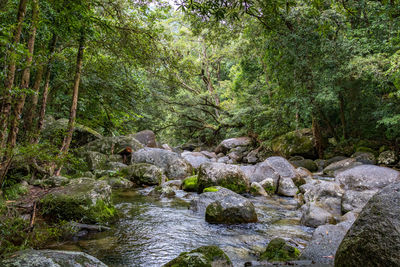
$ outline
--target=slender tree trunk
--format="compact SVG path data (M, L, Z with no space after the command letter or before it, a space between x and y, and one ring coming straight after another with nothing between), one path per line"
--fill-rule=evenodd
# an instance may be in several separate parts
M26 110L26 113L24 121L25 135L26 137L31 138L33 129L32 130L33 124L33 122L36 116L37 107L38 103L39 93L40 86L43 79L44 66L39 66L36 73L35 82L33 88L32 88L34 93L33 94L31 99L31 103L28 110Z
M32 23L30 36L28 42L28 55L26 61L26 66L23 71L21 83L20 87L22 90L21 94L18 96L17 100L13 109L13 118L11 122L10 130L7 143L7 150L11 151L15 147L18 133L19 129L19 124L23 108L25 104L26 94L27 93L23 92L29 88L30 77L30 73L33 56L36 34L38 21L39 17L39 10L38 0L32 0Z
M315 115L313 115L312 120L312 131L314 139L314 146L318 154L319 159L320 158L323 158L323 150L322 137L320 127L318 120Z
M37 127L34 133L32 138L31 143L37 144L39 141L40 134L44 126L44 120L46 112L49 89L51 73L52 62L54 57L54 52L56 47L57 41L57 37L54 33L50 46L50 57L46 67L45 80L42 97L41 101L41 105L39 113L39 119L38 117Z
M20 0L19 5L17 17L17 25L15 30L13 34L13 39L12 46L8 52L7 55L8 62L7 75L5 80L4 89L2 93L3 97L3 101L1 109L0 120L0 150L4 148L6 139L8 121L11 110L12 100L12 96L11 92L14 84L16 68L16 62L15 47L19 44L21 35L24 18L25 18L26 8L28 0Z
M346 123L345 116L345 107L344 98L342 94L340 92L339 96L340 108L340 117L342 126L342 130L343 138L346 139L347 139Z
M207 49L205 44L204 43L203 50L203 68L202 72L203 80L209 92L214 99L215 105L218 106L220 105L220 101L219 97L215 91L214 87L212 83L211 74L209 69L209 65L207 53ZM217 118L219 117L219 113L218 109L215 109L216 116Z
M79 47L77 57L76 69L75 74L73 92L72 102L67 132L62 145L59 156L62 158L68 153L69 149L72 139L74 130L78 100L79 88L82 69L84 52L85 48L85 33L83 29L81 35L79 42ZM59 166L57 170L55 171L55 175L59 175L63 166Z

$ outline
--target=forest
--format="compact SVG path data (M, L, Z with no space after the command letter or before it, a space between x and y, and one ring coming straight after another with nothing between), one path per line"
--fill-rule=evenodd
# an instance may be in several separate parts
M93 266L229 266L267 266L265 262L306 260L308 265L319 263L338 266L359 266L368 262L399 266L400 257L373 246L357 250L357 234L364 234L367 242L380 239L384 250L391 227L400 227L400 218L384 208L400 205L400 195L394 196L400 176L400 0L394 0L139 0L0 0L0 266L40 266L23 259L24 251L34 248L35 257L52 259L54 264L69 266L63 257L78 257L78 254L53 255L52 249L89 253L100 260L85 258ZM368 212L371 226L375 219L390 222L379 238L354 229L362 223L361 217ZM313 242L318 231L336 233L340 240L327 236L336 246L328 251L319 251ZM201 196L205 194L214 194L245 206L248 210L237 212ZM233 225L249 223L248 233L241 225L234 229L230 240L213 225ZM164 245L165 253L159 253L146 243L135 243L137 238ZM156 226L161 224L175 242L153 241L159 236L168 236ZM154 220L156 216L183 225L181 230ZM198 230L205 238L191 239L192 226L197 223L201 226ZM389 198L396 202L382 208L383 215L371 214ZM198 205L196 221L185 212ZM133 257L123 258L132 246L137 247ZM396 236L393 251L397 255L400 236ZM8 261L11 254L20 255L14 262ZM261 207L268 207L275 212L272 216ZM210 231L219 237L217 241L208 236ZM272 233L269 227L275 226L279 229ZM145 213L152 208L156 215ZM246 236L246 241L239 241L241 235ZM226 209L225 215L215 214Z

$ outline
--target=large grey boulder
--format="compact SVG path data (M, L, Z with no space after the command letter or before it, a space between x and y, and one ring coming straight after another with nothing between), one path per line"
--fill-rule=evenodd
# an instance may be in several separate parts
M236 193L228 189L221 187L216 186L214 192L207 192L201 193L198 197L193 199L190 204L190 209L196 212L203 213L205 213L206 207L213 202L218 201L216 200L221 200L231 195L235 195Z
M399 266L400 260L400 216L400 183L393 183L383 189L372 197L359 215L359 216L345 236L337 251L335 259L335 266Z
M357 161L357 159L355 158L348 158L330 164L325 167L323 171L324 174L331 176L335 176L339 173L346 170L359 165L362 165L362 163Z
M133 135L134 138L140 142L143 146L148 147L156 148L157 146L156 136L155 135L153 131L149 130L143 130L145 131L141 131Z
M283 157L273 156L275 157L270 157L265 160L264 163L265 163L272 168L275 172L279 174L280 178L287 178L294 179L297 177L297 173L295 167L288 161L284 158Z
M116 154L125 148L130 147L134 152L144 147L139 141L135 139L134 135L125 135L127 136L122 136L104 137L97 140L90 142L83 148L87 151L94 151L99 152L103 154L110 155Z
M202 266L207 267L205 266L216 267L231 267L233 266L229 258L219 247L215 246L204 246L193 250L189 252L185 252L181 253L178 257L167 263L163 267L191 266L193 267L198 266Z
M167 150L155 148L144 148L137 151L132 154L132 163L145 163L152 164L164 170L165 173L169 179L184 179L192 174L192 166L184 159L176 153Z
M0 262L0 266L7 267L63 267L108 267L106 265L94 257L82 252L63 251L49 250L25 250L17 252L12 256Z
M184 151L181 155L183 158L191 164L193 168L198 169L202 163L211 162L211 159L206 156L202 153L198 152L194 152Z
M163 181L163 170L154 165L146 163L136 163L126 167L126 168L121 171L124 176L131 181L138 185L160 185Z
M203 192L204 188L212 186L221 186L229 189L235 192L240 193L244 193L249 191L250 185L248 180L244 173L241 170L239 166L235 165L226 164L220 163L205 163L200 166L198 177L198 191L199 193Z
M348 230L351 226L354 221L346 221L335 225L331 225L331 224L319 226L314 232L311 240L301 254L300 259L306 260L310 260L318 264L324 264L329 266L333 266L334 262L334 257L339 246Z
M234 148L241 147L246 147L251 146L252 142L252 139L248 137L240 137L238 138L232 138L224 140L218 145L215 151L217 154L222 152L224 154Z
M310 202L308 203L307 203L301 207L302 212L302 216L300 222L304 225L311 227L318 227L318 226L331 223L333 225L336 221L333 215L318 205L318 204L314 202Z
M257 182L259 183L266 179L271 178L274 182L274 184L276 189L278 185L279 175L270 165L265 162L262 162L255 165L244 165L240 166L241 169L245 174L248 178L250 182Z
M277 193L282 196L292 197L295 196L298 190L298 189L291 178L280 178L279 181L278 189Z
M376 190L367 190L361 191L347 190L343 195L341 204L342 210L343 214L344 213L355 210L362 209L368 201L373 195L379 191L379 189L374 189Z
M207 222L217 224L227 224L248 223L257 222L257 215L255 211L255 208L251 201L240 195L235 193L236 194L229 194L223 198L212 202L207 206L205 214L205 218Z

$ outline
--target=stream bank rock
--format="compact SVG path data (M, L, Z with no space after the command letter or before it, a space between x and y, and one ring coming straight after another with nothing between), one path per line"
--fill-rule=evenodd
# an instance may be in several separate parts
M40 204L40 209L43 215L52 219L53 220L75 220L86 223L104 222L114 217L115 210L111 203L111 186L104 181L91 179L92 178L78 178L71 181L67 186L54 189L41 199Z
M294 155L300 155L306 157L315 158L316 155L314 147L314 141L311 129L306 128L297 131L293 131L285 134L276 138L272 142L272 150L276 153L283 156L288 157Z
M140 142L143 146L147 147L156 148L157 146L156 136L155 135L153 131L149 130L143 130L145 131L141 131L135 134L134 135L133 137Z
M216 154L222 153L226 154L228 152L232 149L240 147L245 148L246 148L252 145L252 139L248 137L241 137L237 138L232 138L224 140L218 145L215 151Z
M122 170L121 173L128 179L138 185L160 185L163 181L163 171L159 168L151 164L143 163L137 163L129 166Z
M202 153L198 152L194 152L184 151L181 155L183 158L191 164L193 168L198 169L202 163L211 162L211 159L206 156Z
M177 153L162 149L156 148L144 148L137 151L132 154L132 163L145 163L152 164L162 169L169 179L184 179L192 174L192 167L186 160L181 157Z
M193 266L193 267L198 266L210 267L214 266L223 267L233 267L232 263L229 258L219 247L215 246L204 246L193 250L189 252L185 252L181 253L178 257L169 262L164 265L164 267Z
M398 266L400 261L400 230L400 183L397 183L389 185L373 196L365 206L352 226L344 238L337 251L335 259L335 266Z
M37 267L41 266L52 267L89 267L87 266L96 267L108 267L106 265L94 257L82 252L63 251L47 250L25 250L14 253L16 254L13 257L0 261L0 266L7 267Z
M236 194L230 194L225 197L219 200L217 200L209 204L206 209L205 218L207 222L215 224L229 224L246 223L250 223L257 222L257 215L255 211L255 208L252 202L240 195Z
M89 143L82 148L86 151L93 151L101 153L107 155L112 155L116 154L127 147L131 147L132 151L136 151L144 147L139 141L135 139L134 135L126 135L124 136L120 136L104 137Z
M249 191L250 187L249 181L245 175L241 170L239 166L221 163L205 163L200 166L198 177L198 191L199 193L203 192L204 188L212 186L221 186L229 189L237 193L244 193Z

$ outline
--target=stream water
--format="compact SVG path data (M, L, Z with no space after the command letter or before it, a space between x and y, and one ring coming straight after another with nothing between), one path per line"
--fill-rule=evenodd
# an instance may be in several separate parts
M238 225L213 225L206 222L204 218L204 214L196 213L188 209L191 199L196 198L197 194L178 191L176 197L171 199L167 198L158 199L146 196L150 188L134 191L114 193L114 202L123 215L113 226L112 230L90 235L83 240L72 241L58 246L55 249L83 251L99 259L111 267L134 266L161 266L177 256L182 252L188 251L204 245L217 245L225 251L235 266L243 266L245 262L257 259L257 253L263 250L271 238L280 237L288 240L300 249L304 247L311 236L314 229L299 225L301 214L297 208L296 200L292 198L274 197L268 199L264 197L254 197L250 199L255 205L259 221L258 223Z

